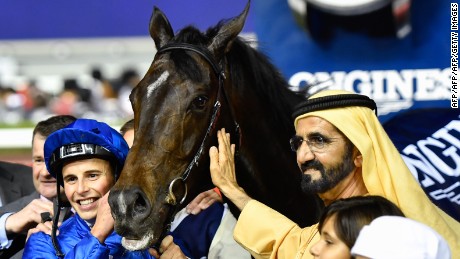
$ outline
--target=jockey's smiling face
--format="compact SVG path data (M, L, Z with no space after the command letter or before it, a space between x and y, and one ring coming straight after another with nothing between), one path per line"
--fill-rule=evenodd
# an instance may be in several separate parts
M109 162L98 158L93 158L81 160L73 161L65 164L62 170L65 194L72 206L80 216L83 219L87 221L93 220L96 218L98 206L98 200L108 192L115 183L114 175Z

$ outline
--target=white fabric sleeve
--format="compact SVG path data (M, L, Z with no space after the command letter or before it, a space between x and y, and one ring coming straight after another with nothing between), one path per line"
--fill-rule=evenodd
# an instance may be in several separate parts
M11 245L12 244L12 240L8 240L6 232L6 220L9 216L13 214L14 213L4 213L0 218L0 250L8 249Z

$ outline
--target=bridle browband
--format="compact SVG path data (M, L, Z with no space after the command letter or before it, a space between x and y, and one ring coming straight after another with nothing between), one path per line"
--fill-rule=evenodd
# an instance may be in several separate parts
M155 59L160 54L177 50L182 50L194 52L207 61L207 62L212 68L214 73L218 79L219 84L218 87L218 91L216 101L213 108L213 112L208 127L198 150L181 177L174 178L169 185L168 192L166 199L167 204L173 207L169 209L168 217L166 222L170 222L163 229L162 233L157 243L153 246L159 249L159 244L166 235L169 229L178 205L182 204L187 195L187 188L186 181L194 167L197 166L200 159L204 152L205 147L212 132L215 128L218 119L220 115L221 107L221 96L223 95L226 102L229 106L230 115L234 123L235 128L234 133L236 136L236 150L241 144L241 130L238 123L236 122L235 117L231 108L229 99L225 92L224 85L224 81L226 77L224 69L217 63L209 50L204 47L202 47L186 43L171 43L165 45L159 49L155 55ZM182 182L185 188L185 194L178 202L173 191L173 187L178 182Z
M219 79L219 84L221 84L220 80L223 79L222 80L226 79L225 73L223 69L219 66L217 62L215 62L214 58L210 51L208 49L194 45L186 43L171 43L165 45L158 50L155 56L155 57L160 54L171 51L176 50L186 50L194 52L198 54L203 58L207 60L208 64L211 65L215 74Z

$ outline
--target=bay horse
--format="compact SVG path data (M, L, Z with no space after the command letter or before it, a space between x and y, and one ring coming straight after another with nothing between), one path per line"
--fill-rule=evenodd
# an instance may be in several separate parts
M175 211L183 207L200 192L213 188L209 170L209 148L217 143L216 129L225 128L231 133L232 141L237 144L236 167L237 181L250 196L277 210L302 226L316 223L322 206L317 197L305 195L300 188L300 171L296 164L295 153L290 150L289 138L295 133L291 113L294 106L305 98L304 94L289 90L287 82L265 55L253 48L238 36L242 29L249 9L249 1L243 12L233 19L220 22L203 33L193 26L185 27L175 35L169 21L162 11L155 7L150 22L149 31L156 45L157 53L148 71L131 93L130 98L134 112L135 135L133 144L120 177L110 193L109 202L115 222L115 231L123 237L122 245L131 250L145 249L160 240Z

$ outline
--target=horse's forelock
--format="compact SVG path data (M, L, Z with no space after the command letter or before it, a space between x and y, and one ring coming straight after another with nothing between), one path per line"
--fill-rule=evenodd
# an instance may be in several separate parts
M207 46L212 38L208 35L207 34L203 34L200 30L193 26L187 26L178 32L175 37L171 40L171 42L176 43L187 43L200 46Z
M202 82L204 78L202 73L202 69L200 65L189 55L185 53L185 51L170 52L170 59L174 64L176 72L176 75L180 75L183 79L187 79L196 82Z
M183 51L176 51L170 52L170 58L174 65L177 72L176 74L184 76L186 78L195 82L202 82L204 78L202 72L201 65L196 62L189 54L188 55L185 50ZM210 39L195 27L192 26L188 26L179 31L176 35L169 43L186 43L190 44L204 47L208 44Z

